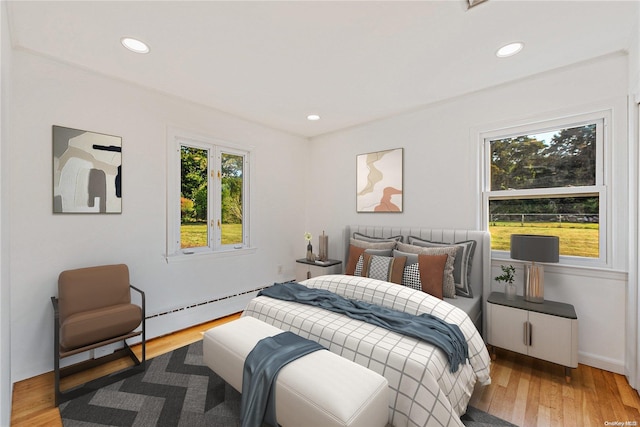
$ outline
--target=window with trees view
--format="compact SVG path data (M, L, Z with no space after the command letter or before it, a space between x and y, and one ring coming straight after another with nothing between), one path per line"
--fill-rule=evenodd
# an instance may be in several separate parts
M174 225L169 229L170 246L167 253L187 253L240 249L248 246L248 173L249 151L225 146L204 139L182 138L175 136L174 140L176 144L176 151L180 155L173 157L177 167L173 172L179 183L179 197L169 197L176 208L170 208L170 212L180 212L173 216Z
M509 252L511 234L559 235L561 260L571 256L574 261L580 259L605 262L605 210L606 195L603 183L603 158L604 118L600 116L566 123L558 121L533 127L522 127L505 132L493 132L484 135L485 171L484 208L487 226L492 238L492 250Z

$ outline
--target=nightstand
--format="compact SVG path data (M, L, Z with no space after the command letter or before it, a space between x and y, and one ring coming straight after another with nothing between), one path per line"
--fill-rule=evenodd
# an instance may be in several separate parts
M515 300L508 300L503 292L492 292L487 300L488 344L565 366L565 378L568 383L571 379L571 373L570 368L577 368L578 364L577 352L578 348L578 320L574 307L569 304L546 300L541 303L526 302L522 296L516 296ZM492 357L495 358L495 352L492 350Z
M305 260L307 259L298 259L296 262L296 281L300 281L321 275L334 274L342 274L342 262L339 260L332 260L330 259L325 262L316 261L316 262Z

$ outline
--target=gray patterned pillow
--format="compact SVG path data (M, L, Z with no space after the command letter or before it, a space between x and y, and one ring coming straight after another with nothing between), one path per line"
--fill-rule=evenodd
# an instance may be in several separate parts
M359 274L353 274L375 279L394 283L401 284L406 258L404 257L389 257L374 255L365 252L361 256L356 266L356 272L359 264L361 267Z
M345 274L352 275L354 274L355 267L359 257L367 249L385 249L390 251L395 248L396 242L395 240L387 241L373 242L363 241L352 238L350 238L349 254L345 270Z
M378 255L384 257L391 257L392 253L392 249L367 249L362 253L368 253L372 255ZM362 276L363 259L363 255L361 254L358 259L353 273L354 276ZM416 260L417 263L417 257Z

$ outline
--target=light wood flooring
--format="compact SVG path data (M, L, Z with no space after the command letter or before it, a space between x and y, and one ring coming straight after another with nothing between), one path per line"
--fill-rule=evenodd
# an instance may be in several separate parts
M605 426L618 421L623 426L632 426L640 424L640 398L637 392L630 387L624 376L583 365L573 371L571 383L565 383L563 367L510 352L498 349L496 360L492 362L491 370L492 384L485 387L477 386L470 401L471 405L520 426ZM53 427L62 426L59 412L53 402L53 373L49 372L14 384L11 426L42 426ZM237 318L239 315L233 315L148 341L147 346L147 358L151 358L199 340L204 332L210 328ZM130 362L123 360L66 378L61 387L65 389L94 378L120 369ZM134 347L135 352L140 355L140 348Z

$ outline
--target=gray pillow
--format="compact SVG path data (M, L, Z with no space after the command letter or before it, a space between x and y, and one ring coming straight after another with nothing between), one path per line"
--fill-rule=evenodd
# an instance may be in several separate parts
M393 255L394 257L398 256L402 256L407 257L406 266L408 266L413 264L418 263L418 254L407 252L402 252L396 249L393 250Z
M354 239L369 242L389 242L393 241L398 242L403 242L403 236L399 235L390 237L380 237L368 236L354 231L353 236Z

